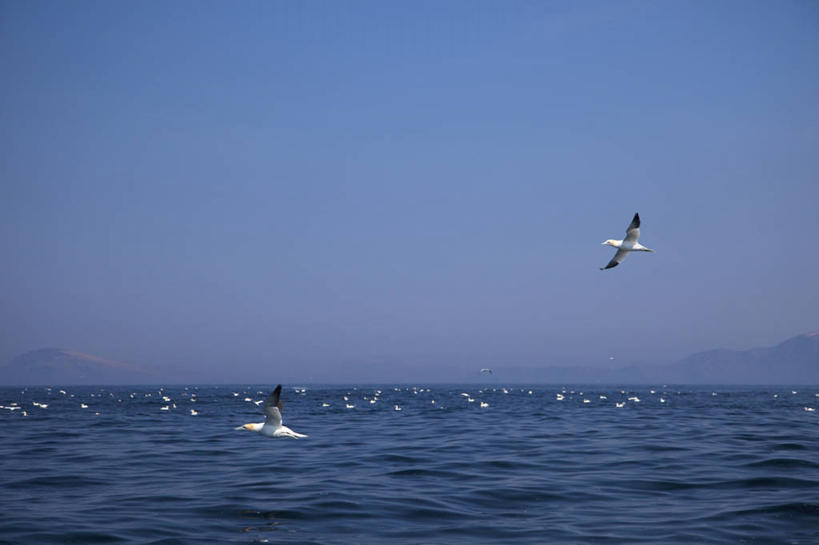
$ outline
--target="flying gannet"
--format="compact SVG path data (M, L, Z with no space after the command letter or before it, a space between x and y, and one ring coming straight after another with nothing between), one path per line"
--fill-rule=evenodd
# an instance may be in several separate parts
M283 404L280 400L282 386L279 384L265 401L263 407L264 412L266 416L265 422L261 423L251 423L235 428L235 430L244 430L257 432L267 437L276 438L285 437L300 438L304 438L309 436L295 432L287 427L282 425L282 408Z
M617 266L625 259L629 252L634 251L654 252L655 251L642 245L637 242L640 234L640 217L636 212L626 232L626 238L623 240L617 240L609 239L600 244L604 245L608 245L618 249L614 256L607 265L599 270L606 270Z

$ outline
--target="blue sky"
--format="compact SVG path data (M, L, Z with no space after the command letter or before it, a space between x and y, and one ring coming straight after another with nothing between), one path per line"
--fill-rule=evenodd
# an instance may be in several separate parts
M219 377L258 372L273 381L279 365L301 370L305 378L338 379L351 363L390 369L564 365L669 362L696 350L764 346L819 326L819 70L819 6L814 2L0 2L0 236L0 361L42 346L65 347L168 370L201 369ZM614 251L599 242L621 237L635 211L643 217L642 241L658 253L632 255L619 268L600 272Z

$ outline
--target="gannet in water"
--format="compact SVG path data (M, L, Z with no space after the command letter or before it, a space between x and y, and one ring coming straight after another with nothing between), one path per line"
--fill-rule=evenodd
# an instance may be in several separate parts
M282 408L283 404L280 400L282 386L279 384L265 401L263 408L266 418L264 423L251 423L235 428L235 430L240 430L255 431L267 437L277 438L281 437L304 438L309 436L295 432L287 427L282 425Z
M629 252L634 251L654 252L654 250L648 248L638 243L637 241L640 234L640 221L639 214L636 212L627 230L625 240L617 240L609 239L603 242L602 245L608 245L619 249L614 256L606 266L599 270L606 270L617 266L625 259Z

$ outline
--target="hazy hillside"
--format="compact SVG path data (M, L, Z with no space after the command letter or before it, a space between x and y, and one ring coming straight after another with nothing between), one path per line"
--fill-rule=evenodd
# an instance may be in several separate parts
M357 382L472 382L577 384L581 383L622 384L819 384L819 332L796 336L775 346L750 349L742 351L719 349L696 353L670 365L636 366L620 368L568 367L495 367L493 375L481 375L478 369L461 365L445 369L403 365L379 366L348 365L348 379ZM64 349L41 349L18 356L0 368L0 384L17 385L126 384L173 382L174 376L157 372L151 368L123 363ZM326 382L326 377L294 374L290 377L268 377L268 381L303 381ZM216 375L197 374L199 380L205 382L219 382Z
M636 366L621 368L564 367L497 369L498 380L526 382L563 383L603 383L730 384L819 384L819 332L797 336L771 347L756 348L742 351L719 349L696 353L670 365Z
M721 349L703 352L692 355L668 367L664 374L669 381L677 383L723 383L746 384L819 384L819 332L796 336L775 346L739 351Z
M28 352L13 359L5 365L0 366L0 384L11 385L65 385L88 384L131 384L151 382L157 382L157 375L149 368L106 359L93 355L62 349L48 348Z

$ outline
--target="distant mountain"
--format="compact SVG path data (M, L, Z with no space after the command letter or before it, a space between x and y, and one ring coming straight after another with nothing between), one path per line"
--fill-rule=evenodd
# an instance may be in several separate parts
M521 382L566 383L680 384L819 384L819 332L796 336L772 347L756 348L742 351L719 349L696 353L670 365L636 366L620 368L564 367L495 369L499 380Z
M742 351L719 349L696 353L670 365L645 365L620 368L572 367L495 367L492 375L480 374L477 369L456 366L448 369L437 367L416 367L409 365L351 365L346 377L352 381L376 383L399 382L439 382L585 384L762 384L819 385L819 332L797 336L771 347L756 348ZM0 368L0 385L150 384L170 380L149 367L129 364L65 349L40 349L18 356ZM293 375L292 380L309 380L309 376ZM212 380L216 376L206 378L198 374L200 380ZM327 379L316 377L322 383Z
M16 357L4 365L0 366L0 384L11 385L48 385L109 384L135 384L157 382L157 376L151 368L111 360L88 354L64 349L47 348L28 352Z
M665 368L663 374L667 378L667 382L681 383L784 384L819 384L819 332L793 337L775 346L740 351L721 349L697 353Z

